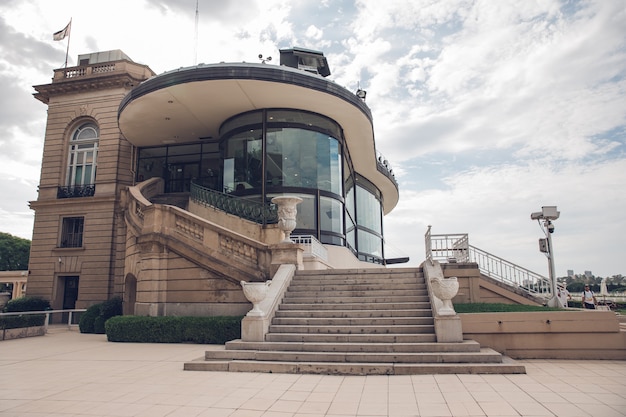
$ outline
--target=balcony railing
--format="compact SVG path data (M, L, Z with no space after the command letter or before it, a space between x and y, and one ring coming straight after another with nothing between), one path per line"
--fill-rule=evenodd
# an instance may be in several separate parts
M530 293L546 298L552 297L551 281L546 277L475 247L469 244L469 238L467 234L444 234L432 235L429 226L425 236L426 259L430 262L435 261L454 263L473 262L478 264L479 269L482 274L497 280L520 288Z
M63 186L58 186L57 198L61 199L64 198L72 198L89 197L94 196L95 192L95 184L87 184L85 185Z
M310 256L326 261L328 260L328 252L321 242L312 235L291 235L290 237L293 242L304 245L304 255Z
M386 175L394 184L397 188L398 186L392 167L388 160L380 152L376 151L377 165L377 170Z
M255 201L210 189L191 182L190 196L193 201L209 206L214 207L233 215L261 224L272 224L278 222L277 206L273 204L265 205Z

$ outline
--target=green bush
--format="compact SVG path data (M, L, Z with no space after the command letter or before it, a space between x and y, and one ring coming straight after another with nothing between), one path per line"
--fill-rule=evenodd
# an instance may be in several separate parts
M49 301L39 297L31 297L25 296L10 300L7 304L5 308L5 312L15 312L38 311L50 310L50 303Z
M105 319L101 314L94 319L93 327L94 329L93 333L98 334L104 334L106 333L105 328L105 322L109 319Z
M113 298L104 302L89 307L85 313L83 313L79 322L79 328L81 333L88 333L105 334L105 323L109 318L123 314L122 313L122 299L119 297L113 297Z
M11 329L28 327L43 326L45 322L45 314L32 314L30 315L21 315L0 317L0 329Z
M223 316L213 317L156 317L134 316L115 316L106 321L105 326L108 341L115 342L160 343L181 343L186 342L204 344L223 344L231 340L241 338L241 323L242 317L227 317Z
M90 306L81 316L79 322L79 329L81 333L95 333L94 327L94 323L96 318L100 315L101 307L102 303L101 303Z

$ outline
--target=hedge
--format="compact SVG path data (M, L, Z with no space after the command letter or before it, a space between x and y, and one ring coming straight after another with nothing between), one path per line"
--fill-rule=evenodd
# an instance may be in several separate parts
M9 300L4 310L6 312L15 312L38 311L50 310L50 303L49 301L39 297L32 297L25 296Z
M222 344L241 337L241 321L243 317L229 317L225 316L207 317L175 317L115 316L106 321L105 326L108 342L163 343L187 343L210 344Z
M79 329L81 333L88 333L105 334L105 329L104 324L109 318L123 314L122 313L122 299L119 297L114 297L104 302L90 306L85 313L83 313L79 322Z
M42 311L51 309L49 301L39 297L29 297L23 296L9 301L3 310L6 312L19 312ZM43 326L45 323L45 314L30 314L28 315L15 315L0 317L0 329L11 329L29 327Z
M23 315L8 316L0 317L0 329L11 329L29 327L43 326L45 322L45 314L32 314L30 315Z

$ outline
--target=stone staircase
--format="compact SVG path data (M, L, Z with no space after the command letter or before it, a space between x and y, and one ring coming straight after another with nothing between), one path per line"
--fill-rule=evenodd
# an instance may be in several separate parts
M460 343L437 343L431 306L422 269L410 268L380 269L297 271L272 321L264 342L248 342L237 340L226 343L224 349L207 351L204 358L184 364L185 370L361 375L452 374L469 373L525 373L525 368L491 349L482 347L475 341L467 340Z

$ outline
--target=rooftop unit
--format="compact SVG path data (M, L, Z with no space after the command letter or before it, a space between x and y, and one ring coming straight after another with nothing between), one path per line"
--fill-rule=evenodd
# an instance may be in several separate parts
M284 49L280 50L280 65L286 66L299 69L326 77L331 74L327 61L322 52L301 48L295 47L291 49Z

